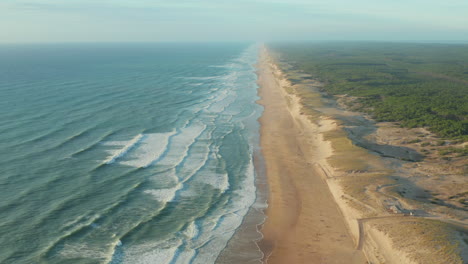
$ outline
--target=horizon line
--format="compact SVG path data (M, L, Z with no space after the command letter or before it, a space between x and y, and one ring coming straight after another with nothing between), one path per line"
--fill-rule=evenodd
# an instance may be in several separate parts
M339 43L380 43L397 43L430 44L468 44L468 40L410 40L406 39L394 40L362 39L358 39L348 40L344 39L340 40L334 39L328 39L312 40L266 40L262 41L250 40L171 40L149 41L142 40L130 41L122 41L118 40L106 41L82 41L78 40L74 41L43 41L7 42L9 41L0 42L0 45L25 45L32 44L30 45L39 44L160 44L164 43L169 44L198 44L221 43L265 43L263 44L272 43L328 43L332 42Z

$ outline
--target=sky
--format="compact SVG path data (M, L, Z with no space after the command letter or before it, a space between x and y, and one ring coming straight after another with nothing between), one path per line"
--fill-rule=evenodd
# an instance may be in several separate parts
M435 41L439 42L454 41L468 42L468 0L0 0L0 43L59 42L178 42L233 41L294 41L339 40L409 41Z

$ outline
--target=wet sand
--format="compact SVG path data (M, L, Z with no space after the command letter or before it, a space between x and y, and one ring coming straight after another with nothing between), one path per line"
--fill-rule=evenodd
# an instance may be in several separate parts
M260 104L264 106L264 113L260 119L261 127L261 144L263 156L265 160L266 172L270 192L268 201L267 218L262 230L264 239L259 243L268 264L331 263L366 263L366 259L363 253L356 249L356 244L351 235L340 211L325 181L314 165L314 159L321 155L314 139L319 132L303 123L303 118L298 117L291 109L297 102L289 101L273 72L266 49L262 49L258 67Z

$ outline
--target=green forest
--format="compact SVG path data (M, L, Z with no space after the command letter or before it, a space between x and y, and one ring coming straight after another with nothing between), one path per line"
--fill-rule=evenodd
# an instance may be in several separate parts
M468 140L468 45L446 44L375 43L343 43L318 43L286 44L276 43L268 45L270 49L281 55L280 59L286 61L296 70L302 71L311 75L325 84L323 90L331 95L348 95L357 97L360 106L358 110L369 113L376 121L396 121L404 127L426 127L443 138L460 139L464 141Z

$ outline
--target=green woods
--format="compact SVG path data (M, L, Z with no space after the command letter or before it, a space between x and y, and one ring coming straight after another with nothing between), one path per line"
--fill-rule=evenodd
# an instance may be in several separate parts
M357 100L349 100L352 108L371 114L378 121L393 121L398 122L405 127L427 127L441 137L464 140L468 140L468 45L429 44L377 43L342 43L272 44L269 48L280 53L281 59L289 63L294 69L310 74L314 78L324 83L324 91L332 95L346 95L353 96Z

